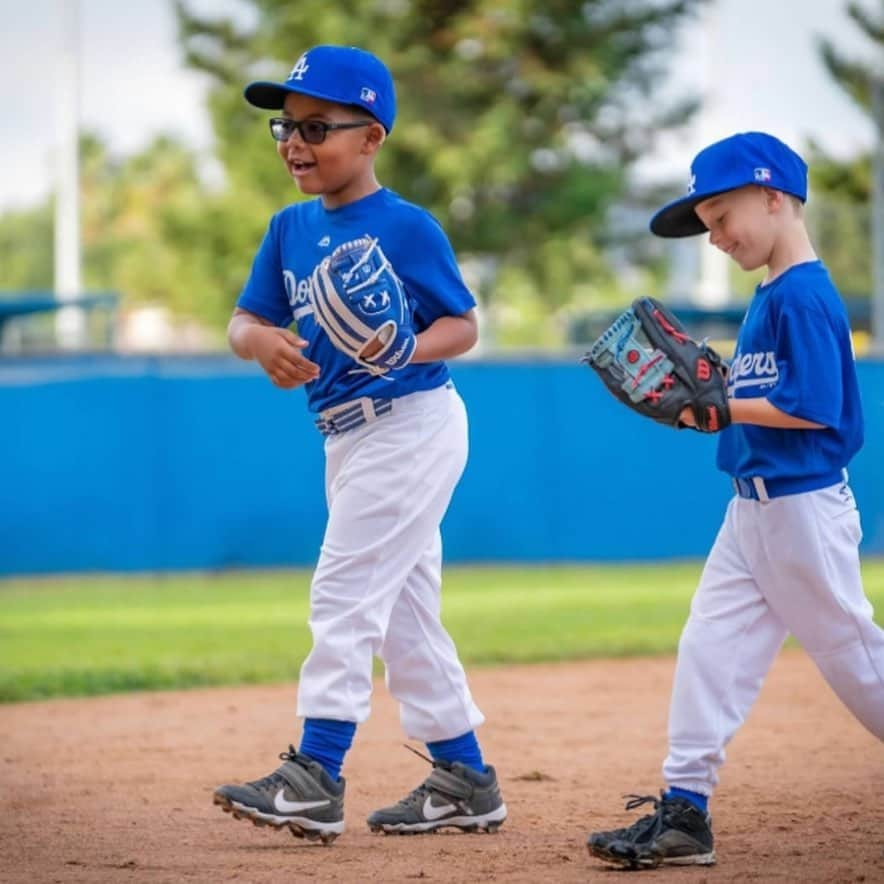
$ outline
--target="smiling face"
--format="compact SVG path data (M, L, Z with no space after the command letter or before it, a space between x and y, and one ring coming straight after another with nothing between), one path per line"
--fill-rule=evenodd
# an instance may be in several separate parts
M379 188L373 169L373 159L385 136L384 128L366 113L330 102L291 92L286 98L282 115L300 121L311 119L331 124L370 120L370 125L358 128L330 130L321 144L307 144L296 130L286 142L277 142L277 151L302 192L308 194L321 194L326 207L334 208L372 193Z
M785 195L781 192L757 185L748 185L702 201L694 208L697 215L710 232L709 242L731 257L743 270L751 271L771 264L784 227L785 215L792 212L792 207Z

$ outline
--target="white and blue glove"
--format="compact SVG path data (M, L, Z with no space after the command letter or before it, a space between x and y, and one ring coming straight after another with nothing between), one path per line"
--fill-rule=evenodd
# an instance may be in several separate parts
M412 307L403 285L382 250L376 238L366 236L340 245L317 266L312 275L310 296L316 320L336 348L349 356L365 371L373 375L382 376L406 367L414 355L416 344Z

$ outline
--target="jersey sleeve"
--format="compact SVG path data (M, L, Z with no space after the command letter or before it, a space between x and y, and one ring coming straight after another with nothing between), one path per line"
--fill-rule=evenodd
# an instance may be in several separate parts
M776 355L780 379L767 398L776 407L790 415L837 429L843 412L844 379L842 375L841 342L837 322L816 304L795 304L783 307L776 330Z
M395 269L416 304L416 317L425 328L441 316L463 314L476 306L476 301L463 279L451 245L441 225L428 213L423 212L416 216L409 230L408 246L395 261Z
M281 261L279 235L279 216L273 216L254 259L250 274L237 301L237 307L259 316L281 327L289 326L293 319Z

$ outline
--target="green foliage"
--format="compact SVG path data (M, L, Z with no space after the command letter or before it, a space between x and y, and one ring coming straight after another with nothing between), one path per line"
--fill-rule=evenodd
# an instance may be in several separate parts
M208 576L68 578L0 581L0 702L56 696L97 694L120 691L295 680L311 643L308 627L309 575L305 570L272 574L260 572ZM673 652L700 572L699 562L670 564L599 566L451 568L446 569L442 615L465 664L517 663ZM864 562L865 589L873 604L884 606L884 559Z
M836 81L856 102L862 108L867 111L871 109L872 101L872 83L883 75L874 66L845 56L832 41L822 37L818 42L823 62ZM870 12L863 3L852 0L846 6L847 14L854 24L869 40L873 49L876 45L884 50L884 2L878 1L878 13ZM884 125L884 121L877 121L879 128Z
M119 160L109 155L99 140L86 136L81 144L82 168L84 275L87 288L123 291L128 303L161 303L181 315L194 315L217 325L225 323L238 288L226 260L230 245L243 230L238 214L226 211L206 189L199 177L196 157L183 145L167 137L158 137L137 154ZM211 264L204 241L211 241L216 249L218 267ZM244 269L237 267L239 282ZM255 232L248 228L247 238Z
M232 242L240 249L253 248L261 228L244 224L240 211L209 193L199 177L197 158L184 144L160 136L134 155L120 158L111 155L100 139L87 133L80 140L81 231L84 289L122 292L126 304L163 304L179 315L199 316L205 322L219 326L226 322L247 266L229 258ZM52 207L50 203L32 210L0 216L0 287L8 290L53 289ZM212 242L212 252L202 244Z
M0 292L5 291L51 290L53 286L53 243L51 207L47 204L36 208L10 212L0 217Z
M872 233L872 166L871 153L846 161L838 161L824 155L817 147L809 157L812 194L808 209L808 222L815 246L828 267L841 292L846 295L868 296L872 289L872 262L869 257Z
M827 156L820 146L812 143L809 158L812 199L809 205L808 217L816 246L842 291L856 295L868 295L872 289L871 237L872 163L871 152L843 162ZM821 59L836 82L877 125L879 139L884 140L884 120L875 120L872 111L872 84L883 75L873 64L846 57L831 40L822 37L818 42ZM884 53L884 0L879 0L878 19L860 3L850 2L846 6L848 15L868 39L873 52L880 58Z

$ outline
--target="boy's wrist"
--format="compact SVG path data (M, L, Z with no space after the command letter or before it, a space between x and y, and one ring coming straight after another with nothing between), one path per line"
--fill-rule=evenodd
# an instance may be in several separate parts
M773 408L765 397L751 397L740 399L730 398L728 401L732 424L753 424L760 425L764 414L768 413L768 418Z
M245 360L255 360L256 354L254 340L254 330L261 327L247 317L241 315L236 317L231 325L228 337L231 347L236 355Z

